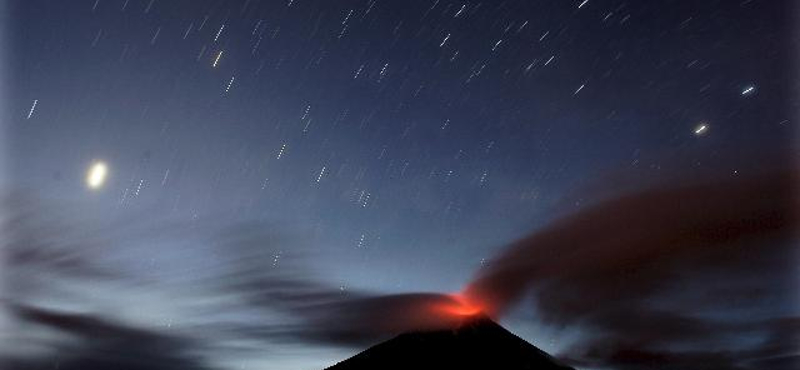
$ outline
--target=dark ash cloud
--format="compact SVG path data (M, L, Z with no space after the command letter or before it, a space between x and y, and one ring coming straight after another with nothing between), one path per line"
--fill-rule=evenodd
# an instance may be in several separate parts
M762 362L791 363L798 353L796 342L777 334L782 329L774 323L794 321L796 303L792 288L798 269L795 261L798 201L794 194L794 180L792 171L777 171L746 177L741 175L702 183L686 178L674 186L664 186L623 195L594 205L557 221L515 244L489 264L467 288L467 296L498 317L524 297L532 294L542 321L556 325L583 327L588 332L569 352L574 364L625 369L680 368L725 369L757 369Z

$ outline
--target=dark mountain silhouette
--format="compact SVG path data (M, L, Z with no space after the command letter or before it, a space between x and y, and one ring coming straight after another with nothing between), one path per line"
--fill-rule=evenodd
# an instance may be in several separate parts
M452 329L405 333L387 341L376 345L327 369L332 370L402 369L498 369L575 370L560 363L556 359L522 339L511 333L487 317L480 315L474 318L467 319Z

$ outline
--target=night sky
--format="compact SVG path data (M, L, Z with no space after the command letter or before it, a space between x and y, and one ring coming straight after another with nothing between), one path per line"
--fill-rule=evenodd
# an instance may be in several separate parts
M795 165L798 100L795 65L800 35L790 17L796 10L789 0L696 1L542 0L533 1L245 0L9 0L3 14L3 85L4 225L0 329L0 356L19 369L76 368L141 359L145 365L123 369L320 369L391 336L394 327L329 331L325 306L355 315L361 306L383 307L388 300L428 300L426 293L457 293L500 258L512 242L622 194L704 181L721 185L708 192L749 199L760 180L784 184L761 172ZM800 312L793 294L796 243L777 222L780 233L741 232L761 253L685 263L715 276L693 276L682 291L702 292L706 282L770 270L744 283L753 290L729 292L710 316L714 322L757 317L760 323L779 319L786 332L760 335L752 325L694 341L672 332L645 348L692 355L680 358L682 367L744 368L739 358L772 360L773 369L789 368L798 355L747 352L772 339L781 344L796 343ZM500 323L545 351L571 358L580 368L639 368L601 350L575 351L597 329L547 312L548 307L569 317L566 308L533 303L535 294L504 310ZM613 220L628 210L626 203L603 215ZM698 327L676 319L675 327L702 333ZM786 204L790 197L777 196L763 207ZM740 353L712 358L723 347ZM689 316L709 318L705 305ZM763 271L741 261L765 261ZM729 245L740 240L714 240L708 245ZM564 267L591 271L593 267L565 263ZM623 280L607 289L627 289ZM762 209L759 203L735 213ZM700 346L702 355L685 349Z

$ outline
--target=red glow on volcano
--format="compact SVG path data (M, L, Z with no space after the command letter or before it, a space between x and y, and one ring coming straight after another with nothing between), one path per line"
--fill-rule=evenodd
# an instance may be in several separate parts
M450 294L451 301L449 302L440 304L438 308L440 311L451 317L471 317L480 314L484 311L482 307L469 301L461 294Z

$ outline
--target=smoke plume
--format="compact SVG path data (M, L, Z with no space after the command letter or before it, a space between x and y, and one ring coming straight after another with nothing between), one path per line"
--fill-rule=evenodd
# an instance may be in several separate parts
M735 176L692 185L689 178L674 186L663 186L624 195L595 204L557 221L512 245L490 263L466 288L466 297L484 307L492 316L501 316L522 299L531 295L542 321L560 326L575 325L588 329L588 335L570 351L575 364L624 368L683 368L706 364L703 368L759 368L761 361L771 361L773 368L788 368L797 363L797 335L788 335L787 327L798 327L792 288L798 270L794 258L798 203L793 194L792 171L772 171L752 176Z

